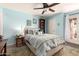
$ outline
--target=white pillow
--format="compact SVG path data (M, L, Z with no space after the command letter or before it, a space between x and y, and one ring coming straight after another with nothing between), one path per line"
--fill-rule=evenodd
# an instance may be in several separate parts
M39 30L38 35L42 35L43 34L41 30L40 32Z

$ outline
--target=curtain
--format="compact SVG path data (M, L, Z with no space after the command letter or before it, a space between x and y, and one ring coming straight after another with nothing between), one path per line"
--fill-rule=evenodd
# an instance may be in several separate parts
M78 23L77 18L75 15L69 16L71 15L67 15L66 17L65 30L65 40L70 41L77 40L77 21Z
M75 17L71 17L69 20L70 26L69 24L70 28L70 39L75 40L77 40L77 18Z

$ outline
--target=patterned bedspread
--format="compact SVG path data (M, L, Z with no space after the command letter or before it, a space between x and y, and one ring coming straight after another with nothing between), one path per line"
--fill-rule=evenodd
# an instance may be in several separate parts
M54 48L60 44L64 43L65 42L63 38L57 35L51 34L47 34L37 35L27 34L25 37L26 41L27 39L33 47L36 48L36 55L41 56L45 56L46 54L47 56L46 51L50 50Z

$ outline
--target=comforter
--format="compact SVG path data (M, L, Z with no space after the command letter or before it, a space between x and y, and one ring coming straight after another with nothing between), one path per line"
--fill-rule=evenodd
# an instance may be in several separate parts
M60 44L64 43L65 42L63 38L57 35L51 34L47 34L37 35L27 34L25 37L26 40L29 41L30 44L35 48L36 48L36 55L41 56L46 56L48 54L46 53L49 49L50 50L54 48Z

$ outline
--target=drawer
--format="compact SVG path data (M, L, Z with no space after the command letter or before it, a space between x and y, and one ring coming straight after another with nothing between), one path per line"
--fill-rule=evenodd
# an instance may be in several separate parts
M16 40L17 42L21 42L23 40Z
M22 44L18 44L15 46L20 47L22 46Z
M16 45L17 47L21 47L23 44L23 43L22 39L16 39Z

